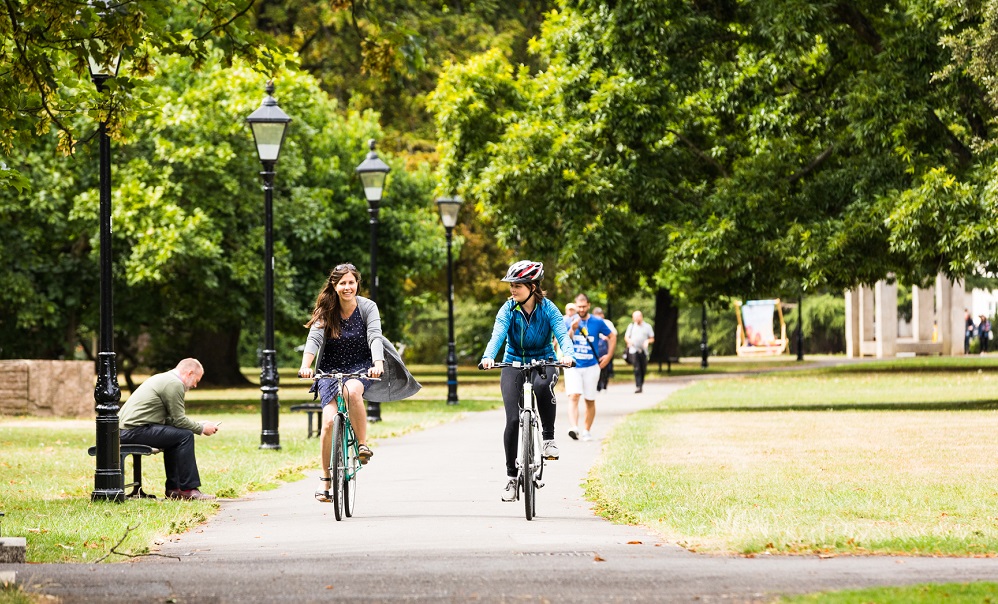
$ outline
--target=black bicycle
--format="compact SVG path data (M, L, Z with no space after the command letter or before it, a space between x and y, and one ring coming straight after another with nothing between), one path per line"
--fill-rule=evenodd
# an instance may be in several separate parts
M525 508L525 516L528 521L536 517L536 489L543 487L544 458L542 452L541 431L536 406L536 400L533 389L533 380L534 376L545 377L548 368L561 368L570 366L561 362L545 360L533 360L527 363L516 362L510 363L494 363L490 369L498 369L509 367L517 369L523 373L524 380L519 405L520 409L519 428L520 441L516 480L517 492L516 497L518 501L522 491ZM486 370L480 363L479 369Z

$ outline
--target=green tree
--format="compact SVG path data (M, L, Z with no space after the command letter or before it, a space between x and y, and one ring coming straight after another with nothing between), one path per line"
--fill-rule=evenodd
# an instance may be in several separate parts
M169 365L180 356L195 355L206 364L206 379L219 383L240 382L238 348L241 331L263 323L263 212L258 173L260 168L245 119L262 100L264 77L242 65L224 69L218 62L194 72L189 59L172 59L147 89L163 108L140 113L126 128L129 138L115 148L114 194L115 306L116 345L124 352L142 353L153 365ZM366 139L380 136L375 114L343 114L309 75L288 73L279 80L276 94L282 107L293 119L277 169L274 216L276 325L280 329L304 339L304 324L315 296L332 265L349 260L362 267L368 262L367 204L353 170L364 155ZM0 292L5 313L13 318L10 342L20 342L34 330L53 346L65 351L96 327L96 219L98 200L92 181L65 179L57 201L75 221L73 228L93 236L69 240L78 244L80 271L67 270L77 288L70 298L52 288L63 283L45 272L54 245L23 255L38 260L37 265L9 269L27 290L17 298ZM431 187L426 169L408 175L388 154L381 154L395 166L382 217L379 296L388 333L399 332L406 282L441 265L429 243L437 221L427 201ZM36 197L46 199L54 193L46 189L10 204L41 219L46 211ZM49 313L43 317L28 314L16 305L21 299L33 299ZM50 159L32 168L53 182L61 178ZM30 248L31 241L3 242L5 258L19 246ZM25 355L25 348L14 344L4 356ZM66 323L65 315L80 315L77 325ZM69 171L87 172L78 163L69 162Z
M129 113L146 100L141 93L143 78L153 73L161 57L182 56L191 58L195 68L210 60L218 60L219 50L228 58L244 55L262 70L273 74L288 58L276 45L250 27L252 2L238 4L223 0L160 2L156 0L131 0L122 4L104 0L81 2L73 0L7 0L0 8L0 151L10 156L15 145L24 144L54 128L60 133L60 150L68 154L80 136L72 117L83 111L102 114L116 131ZM102 65L123 51L128 65L108 84L114 95L102 98L88 81L88 56L93 55ZM16 178L16 168L0 166L0 187L26 184Z
M731 295L781 295L877 280L891 271L914 283L943 271L958 276L990 262L996 211L990 192L994 105L987 102L980 81L986 72L952 68L955 56L942 41L960 40L976 51L993 38L994 24L983 7L909 1L881 2L620 2L577 0L550 14L533 48L540 70L512 65L501 53L489 52L446 70L430 100L441 135L441 188L456 189L478 203L505 245L519 245L535 254L556 256L571 278L587 282L611 274L629 292L643 275L696 301Z
M378 112L390 137L388 148L419 158L433 157L435 144L433 123L425 108L425 96L435 86L440 68L446 61L460 61L487 48L499 48L517 61L530 60L526 51L527 41L538 33L544 12L553 6L552 0L529 1L461 0L393 0L374 2L363 0L336 0L322 4L305 0L266 0L254 6L257 27L295 51L300 58L302 68L314 75L325 90L345 106L357 110L373 109Z

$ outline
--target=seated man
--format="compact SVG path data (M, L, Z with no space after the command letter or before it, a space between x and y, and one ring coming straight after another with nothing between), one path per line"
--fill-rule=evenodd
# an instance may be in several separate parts
M166 476L166 498L192 500L214 500L214 496L204 494L199 491L201 484L195 457L194 434L209 436L218 431L218 424L211 422L196 422L185 416L185 395L188 390L197 386L204 373L202 365L196 359L188 358L183 360L172 370L149 377L133 392L122 406L119 415L120 440L121 444L138 444L147 445L163 451Z

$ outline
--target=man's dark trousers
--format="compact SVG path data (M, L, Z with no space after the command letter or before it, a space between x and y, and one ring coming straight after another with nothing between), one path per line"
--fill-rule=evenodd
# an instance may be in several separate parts
M120 431L120 444L142 444L163 450L166 481L165 487L167 491L176 489L187 490L198 488L201 484L195 456L194 433L188 430L160 424L152 424Z
M633 359L633 365L636 389L642 388L647 368L647 355L645 351L640 349L632 355Z

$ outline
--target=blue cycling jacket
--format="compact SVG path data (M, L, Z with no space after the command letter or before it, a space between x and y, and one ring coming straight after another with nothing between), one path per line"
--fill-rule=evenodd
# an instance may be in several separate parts
M499 309L491 337L482 359L495 357L504 338L506 342L504 362L528 362L535 359L555 359L555 353L551 338L555 337L566 358L574 359L572 343L568 336L562 315L556 305L545 298L528 319L520 306L511 298Z

